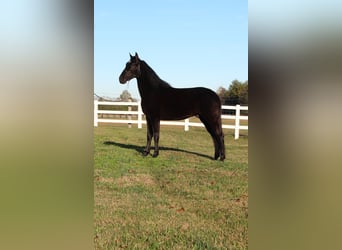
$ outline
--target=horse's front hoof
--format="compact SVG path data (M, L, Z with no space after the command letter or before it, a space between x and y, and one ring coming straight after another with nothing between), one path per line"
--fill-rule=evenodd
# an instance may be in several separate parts
M144 157L148 155L150 153L147 151L143 151L142 153L142 157L143 155Z
M155 158L156 157L159 155L159 152L154 152L152 156L153 157Z

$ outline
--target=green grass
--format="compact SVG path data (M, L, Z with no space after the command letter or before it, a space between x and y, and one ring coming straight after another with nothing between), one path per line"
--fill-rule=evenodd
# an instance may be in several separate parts
M187 133L180 127L162 126L160 138L160 155L156 158L140 156L146 142L146 129L128 128L123 126L102 125L94 129L95 166L94 177L95 197L94 220L95 227L94 238L95 249L247 249L248 185L248 136L246 135L235 141L231 130L225 130L226 158L225 162L215 161L211 159L214 153L213 143L209 135L204 128L191 128Z

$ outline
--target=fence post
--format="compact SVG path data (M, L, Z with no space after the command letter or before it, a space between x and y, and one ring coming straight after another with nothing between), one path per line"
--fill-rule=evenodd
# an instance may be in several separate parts
M94 100L94 126L97 127L98 125L98 101L96 100Z
M141 129L142 127L142 114L143 114L141 105L141 101L139 101L138 106L138 128Z
M189 131L189 118L187 118L186 120L185 118L184 125L184 129L185 131Z
M239 135L240 119L240 105L236 105L235 123L235 140L238 139L239 139Z

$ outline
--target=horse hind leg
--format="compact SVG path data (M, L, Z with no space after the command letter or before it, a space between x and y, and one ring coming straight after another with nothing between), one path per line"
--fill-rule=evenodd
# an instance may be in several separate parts
M225 149L224 138L224 134L222 130L222 126L221 128L220 137L219 135L220 139L219 141L220 143L220 160L223 161L224 161L225 157Z
M221 154L220 138L217 135L214 128L204 117L200 115L199 117L202 122L205 126L207 130L211 136L213 140L215 150L214 157L215 160L219 158Z
M215 159L221 158L219 159L222 161L224 161L225 157L225 152L224 135L221 127L220 127L216 129L215 130L214 135L217 141L218 146L217 155L215 152Z
M224 161L225 157L225 149L224 138L224 134L222 128L222 123L221 118L220 116L214 124L214 131L215 135L217 138L219 150L219 156L221 161Z

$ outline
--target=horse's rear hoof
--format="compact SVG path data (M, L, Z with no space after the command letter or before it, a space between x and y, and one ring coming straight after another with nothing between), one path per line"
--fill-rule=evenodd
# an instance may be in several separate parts
M152 156L153 158L154 156L154 158L158 156L160 154L158 152L154 152Z
M225 155L221 155L220 157L220 161L224 161L225 159Z
M143 155L144 157L148 155L150 153L146 151L143 151L142 153L142 157Z

